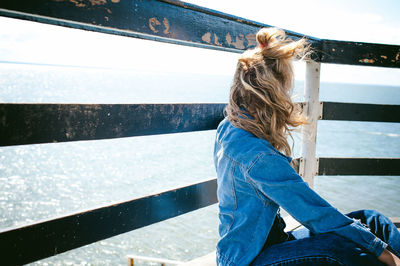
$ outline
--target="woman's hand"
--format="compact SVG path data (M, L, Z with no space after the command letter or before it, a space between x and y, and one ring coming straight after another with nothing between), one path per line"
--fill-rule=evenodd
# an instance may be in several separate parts
M379 260L387 265L392 266L400 266L400 259L395 255L386 249L385 249L382 254L378 257L378 261Z

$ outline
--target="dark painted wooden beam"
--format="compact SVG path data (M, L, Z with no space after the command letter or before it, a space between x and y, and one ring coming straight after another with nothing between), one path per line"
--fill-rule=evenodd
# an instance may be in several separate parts
M216 129L217 125L223 118L223 110L226 104L0 104L0 146L42 143L64 142L69 141L103 139L160 134L184 132Z
M269 25L264 24L216 11L180 1L172 1L148 0L144 1L134 0L130 1L110 0L28 0L2 0L0 6L1 10L0 15L64 26L101 32L187 45L238 52L256 46L255 33L261 28ZM288 35L298 39L303 35L288 30ZM310 37L311 42L316 38Z
M400 45L390 45L370 43L329 40L322 40L320 58L321 62L326 63L372 66L379 66L396 68L400 67Z
M318 175L362 175L391 176L400 175L400 158L319 158L319 166Z
M225 104L101 104L0 104L0 146L73 141L103 139L127 137L145 135L162 134L215 129L223 117L223 110ZM381 122L400 122L400 106L394 105L361 104L345 103L323 102L323 109L322 120L372 121Z
M272 26L206 8L175 0L150 0L144 1L134 0L130 1L110 0L2 0L0 4L0 15L10 17L75 28L125 36L178 44L240 53L244 50L255 47L255 34L260 28ZM289 36L295 39L306 37L314 49L313 60L328 63L390 67L400 67L400 46L356 42L352 42L320 39L291 31L285 30Z
M400 122L400 105L367 104L345 103L329 102L323 102L323 111L321 120L335 120L358 121L385 122Z
M11 0L2 0L0 4L0 15L16 18L69 27L106 33L179 44L240 53L244 50L255 47L256 43L255 35L261 27L270 27L270 25L264 24L180 1L170 0L148 0L144 1L134 0L130 1L110 0L23 0L16 1ZM302 38L302 34L286 30L288 35L295 39ZM319 47L318 38L307 36L310 42Z
M20 265L32 262L62 253L69 250L89 244L161 221L216 203L217 199L216 193L217 187L216 179L211 179L207 181L141 198L79 213L18 228L0 231L1 265Z

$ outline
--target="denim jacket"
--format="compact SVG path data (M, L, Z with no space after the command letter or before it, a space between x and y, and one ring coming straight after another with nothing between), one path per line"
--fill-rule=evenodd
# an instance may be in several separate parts
M262 249L267 239L274 221L277 217L279 206L283 208L302 224L315 234L331 232L351 240L375 255L379 256L387 245L373 234L358 221L345 216L323 199L306 184L290 165L291 158L286 156L275 149L268 141L258 138L246 131L235 127L225 118L220 124L217 130L214 153L214 161L217 172L219 211L219 231L220 239L217 245L217 265L249 265Z

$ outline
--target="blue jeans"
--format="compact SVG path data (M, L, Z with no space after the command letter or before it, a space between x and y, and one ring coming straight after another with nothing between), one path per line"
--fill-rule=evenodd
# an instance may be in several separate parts
M306 227L295 231L288 232L287 239L280 243L275 243L281 240L269 239L266 241L274 244L270 245L266 244L263 249L253 261L251 265L255 266L264 265L362 265L384 265L373 255L358 246L353 242L332 233L328 233L313 235ZM362 210L345 214L351 218L358 219L366 226L370 229L372 233L388 244L388 250L400 257L400 233L392 222L385 216L373 210ZM274 224L272 230L280 230L280 227Z

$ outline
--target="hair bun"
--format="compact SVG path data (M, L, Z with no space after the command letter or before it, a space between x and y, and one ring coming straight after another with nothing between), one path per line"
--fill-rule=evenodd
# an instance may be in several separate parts
M256 38L258 44L261 49L263 49L274 43L279 39L285 39L285 33L284 31L277 28L276 28L270 27L272 28L264 28L258 31Z

